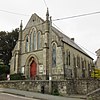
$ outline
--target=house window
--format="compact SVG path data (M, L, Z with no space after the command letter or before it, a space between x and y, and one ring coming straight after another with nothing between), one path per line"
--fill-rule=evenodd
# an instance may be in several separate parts
M28 34L26 37L26 44L25 49L27 53L28 51L28 45L29 47L28 38Z
M52 47L52 66L55 67L56 67L56 47L55 42Z
M34 50L36 50L36 42L37 44L36 39L36 31L34 31L33 36L33 40Z
M37 45L38 49L41 48L41 32L39 30L38 35L38 39L37 40L38 44Z

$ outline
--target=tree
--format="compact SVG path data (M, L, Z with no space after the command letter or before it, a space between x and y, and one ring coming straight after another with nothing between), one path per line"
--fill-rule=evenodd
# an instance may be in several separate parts
M11 53L14 47L15 46L18 39L19 30L17 27L14 31L13 29L12 32L8 32L2 31L0 33L0 59L2 59L5 65L8 65L9 63L10 58L11 60L12 53Z

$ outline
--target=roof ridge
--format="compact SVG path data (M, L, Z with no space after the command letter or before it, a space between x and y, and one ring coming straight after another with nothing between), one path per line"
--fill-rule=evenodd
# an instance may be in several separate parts
M84 50L76 43L72 40L70 40L72 39L60 31L56 28L52 26L53 31L56 31L56 35L57 33L61 38L62 36L62 41L63 41L68 44L72 46L74 48L78 50L83 53L89 57L93 59L93 58L88 55L85 51L86 50Z

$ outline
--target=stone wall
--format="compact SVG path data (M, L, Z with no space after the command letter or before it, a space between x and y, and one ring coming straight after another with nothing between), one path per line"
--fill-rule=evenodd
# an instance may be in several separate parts
M52 94L64 95L64 96L72 94L76 94L85 95L91 92L92 91L96 90L96 89L100 88L100 80L92 79L75 79L77 80L73 79L66 79L68 80L56 81L51 81ZM11 88L23 90L29 91L40 92L47 93L48 95L49 91L49 81L47 80L17 80L19 81L15 80L17 81L0 81L0 88Z
M100 100L100 87L98 90L97 88L94 92L93 90L92 92L87 94L87 100Z
M76 79L78 80L74 80L75 87L76 91L76 94L86 94L91 92L99 88L100 88L100 80L98 79Z
M44 86L44 89L45 93L48 93L49 89L48 87L49 85L48 81L39 81L25 80L19 80L21 81L17 80L19 81L1 81L0 84L0 88L11 88L16 89L29 91L40 92L42 91L42 86Z

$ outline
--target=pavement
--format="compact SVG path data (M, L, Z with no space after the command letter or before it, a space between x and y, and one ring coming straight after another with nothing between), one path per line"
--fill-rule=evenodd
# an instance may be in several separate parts
M39 99L42 100L86 100L86 96L84 95L69 95L65 97L61 96L57 96L46 94L39 93L35 92L32 92L20 90L5 88L0 88L0 92L8 93L11 94L18 95L26 97Z

